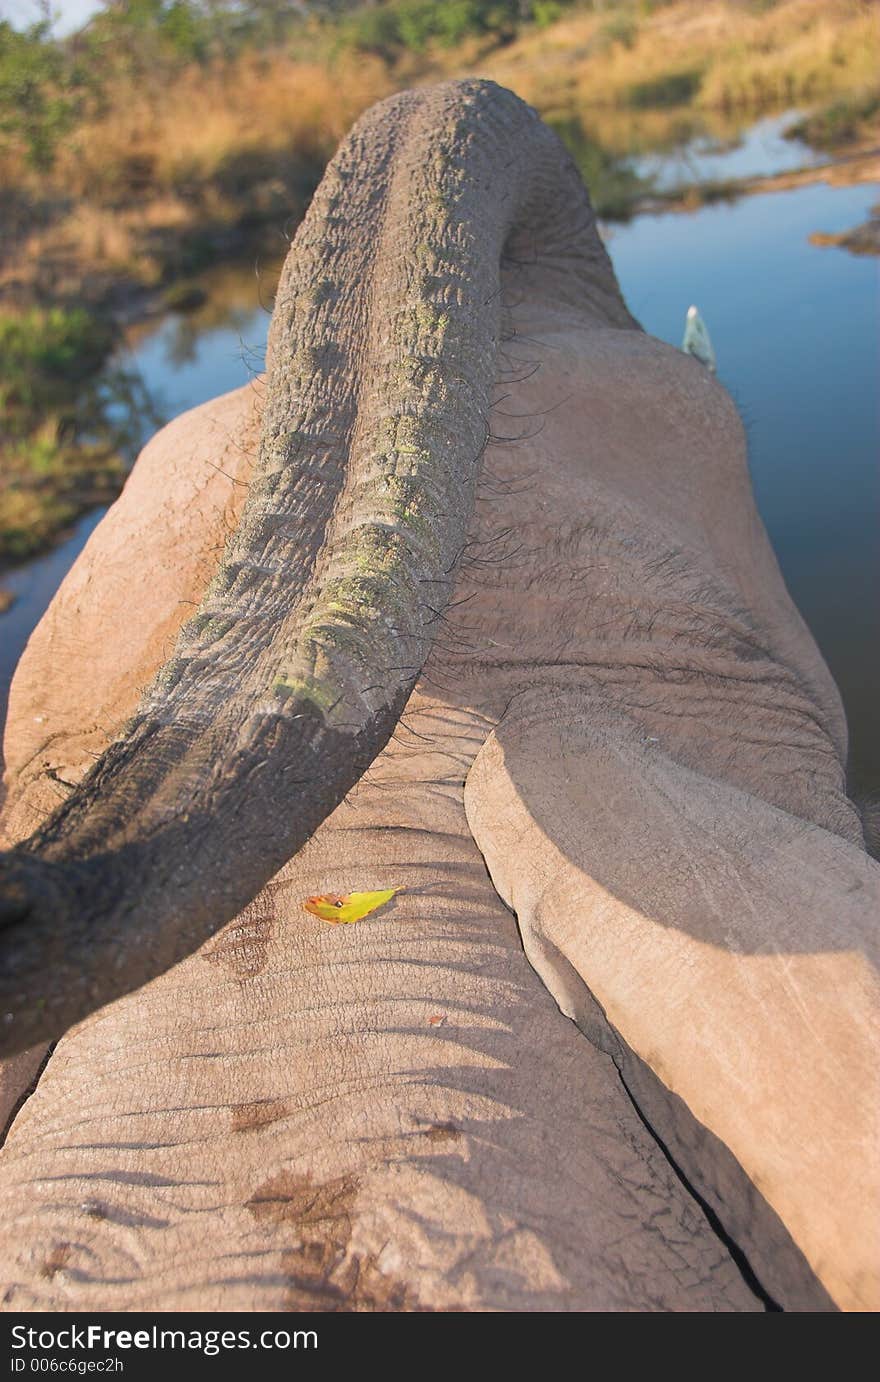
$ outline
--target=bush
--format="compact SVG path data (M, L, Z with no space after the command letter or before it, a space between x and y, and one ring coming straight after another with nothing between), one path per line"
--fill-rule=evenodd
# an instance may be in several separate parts
M546 28L557 22L563 15L563 5L556 0L535 0L531 7L533 22L540 28Z
M39 24L22 33L15 32L9 23L0 20L0 136L23 147L26 159L35 169L46 170L51 167L57 142L75 121L79 104L76 88L79 83L78 73L70 68L61 47L48 39L48 25Z
M500 43L513 38L520 23L533 19L540 24L550 24L562 14L564 0L446 0L441 4L431 0L391 0L383 4L356 12L343 27L344 44L365 52L374 52L390 63L404 51L422 54L434 43L451 48L471 36L488 36Z
M875 125L880 112L880 92L872 91L841 100L812 113L800 120L786 131L786 137L801 139L817 148L833 148L845 143L851 143L863 136L867 127Z
M637 108L656 108L671 107L688 104L696 95L700 88L702 77L701 69L689 69L666 74L657 78L633 84L628 91L628 103Z
M112 65L144 70L148 65L173 61L184 63L203 60L207 56L212 30L208 14L193 0L125 0L124 5L114 5L96 15L85 34L85 45L97 51Z
M598 51L605 51L617 43L629 50L634 46L638 33L638 22L634 14L626 11L619 11L604 22L598 31L594 43Z
M64 309L59 307L44 311L36 308L18 315L0 316L0 356L4 363L0 382L0 406L4 414L4 433L19 436L27 435L46 412L63 412L71 407L83 382L99 368L112 344L112 334L109 328L82 308Z

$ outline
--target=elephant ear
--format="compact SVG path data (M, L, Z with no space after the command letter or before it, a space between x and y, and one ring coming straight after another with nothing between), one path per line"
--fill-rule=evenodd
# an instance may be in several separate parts
M127 479L122 495L106 514L61 585L22 654L12 682L4 744L5 762L2 843L8 848L29 836L64 801L134 714L143 688L150 684L218 569L223 554L223 535L235 529L245 498L259 440L262 387L256 382L186 412L161 429L144 447Z
M865 1311L880 1304L875 1237L863 1225L880 1223L880 1160L877 1155L878 1045L875 933L880 901L880 867L852 843L729 784L679 765L624 717L593 706L503 723L481 750L466 781L465 804L470 827L499 893L517 915L526 954L562 1008L589 1036L606 1028L592 1017L598 1003L619 1038L612 1054L640 1111L749 1260L762 1283L787 1308L822 1308L805 1282L804 1257L838 1306Z
M4 743L5 762L2 843L8 849L32 833L72 791L136 709L141 687L149 684L216 571L223 551L217 536L234 528L243 503L259 435L261 388L251 384L190 411L160 430L141 452L122 493L88 541L26 645L12 682ZM40 1069L46 1053L45 1042L0 1063L0 1126L5 1126Z

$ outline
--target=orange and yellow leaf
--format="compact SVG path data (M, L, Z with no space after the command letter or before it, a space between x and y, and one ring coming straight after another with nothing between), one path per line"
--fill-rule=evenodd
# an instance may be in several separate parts
M308 897L302 904L307 911L331 923L353 923L383 906L405 888L399 887L372 891L354 892L344 895L330 893Z

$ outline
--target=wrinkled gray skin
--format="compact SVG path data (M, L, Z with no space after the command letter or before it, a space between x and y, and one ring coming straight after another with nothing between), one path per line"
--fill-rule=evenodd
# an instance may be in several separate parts
M866 1308L871 1266L852 1241L868 1177L858 1150L836 1202L833 1163L869 1126L867 979L852 957L866 949L877 882L844 788L845 726L836 690L782 583L751 497L740 425L727 395L696 362L644 336L624 306L581 182L557 140L511 93L471 80L395 97L365 115L335 158L291 249L276 303L265 394L235 394L170 427L152 446L25 659L10 713L9 839L23 839L2 861L2 1007L10 1107L53 1041L72 1024L13 1123L0 1167L9 1309L720 1310ZM49 670L77 639L108 639L126 690L64 713ZM411 890L373 921L331 930L299 910L307 894L401 883ZM151 566L180 580L120 630L123 591L150 581ZM47 802L97 748L105 753L47 820ZM218 566L210 506L239 520ZM257 462L244 455L256 411L261 429ZM202 601L181 628L180 601ZM177 508L161 508L163 474Z
M368 112L332 161L288 258L273 319L268 388L257 467L241 524L201 605L129 725L82 786L21 850L0 860L0 904L4 964L0 988L7 1052L56 1036L84 1013L169 967L242 909L324 819L388 740L431 645L467 533L497 363L502 307L500 255L543 255L528 278L547 306L573 302L612 325L634 326L618 292L582 183L550 132L524 104L487 86L466 85L401 96ZM48 962L58 977L47 993L42 976Z

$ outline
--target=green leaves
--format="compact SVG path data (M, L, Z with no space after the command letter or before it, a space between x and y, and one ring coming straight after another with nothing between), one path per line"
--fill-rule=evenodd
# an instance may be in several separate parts
M10 141L23 145L27 161L35 168L42 171L51 167L57 141L75 121L79 107L79 76L60 45L49 38L47 24L41 23L19 33L3 20L0 24L0 142Z
M109 328L83 309L53 308L47 311L35 309L16 315L0 316L0 358L2 365L0 384L0 403L6 416L4 425L21 432L29 431L42 415L70 404L81 382L95 372L109 349L112 338Z

